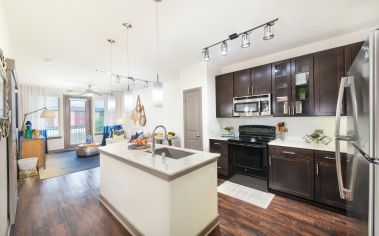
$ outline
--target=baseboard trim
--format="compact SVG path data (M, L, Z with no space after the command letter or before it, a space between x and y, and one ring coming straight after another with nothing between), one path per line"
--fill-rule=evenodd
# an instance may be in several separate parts
M208 224L198 235L201 236L205 236L210 234L220 223L219 216L218 216Z
M107 208L110 212L129 232L130 233L135 236L141 236L143 235L133 224L116 209L105 197L100 194L99 197L100 202Z

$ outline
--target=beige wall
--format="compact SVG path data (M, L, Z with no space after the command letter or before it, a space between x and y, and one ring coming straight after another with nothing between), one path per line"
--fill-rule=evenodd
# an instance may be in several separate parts
M6 235L8 227L7 207L8 205L7 194L8 196L7 187L7 143L5 139L0 140L0 235ZM0 47L3 51L5 56L12 59L12 54L10 37L8 32L6 14L5 16L4 1L0 0Z

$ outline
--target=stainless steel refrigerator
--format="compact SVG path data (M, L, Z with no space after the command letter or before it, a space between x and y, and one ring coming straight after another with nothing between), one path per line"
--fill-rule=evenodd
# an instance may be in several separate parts
M347 200L347 216L351 218L348 223L349 229L353 229L361 235L379 235L379 122L379 29L370 34L361 49L348 72L347 77L342 78L338 97L336 117L336 142L335 146L338 182L341 199L342 198ZM340 121L342 108L345 100L346 102L347 122L346 133L341 134ZM341 156L340 154L342 145L346 145L347 151L347 155L346 166L344 160L341 161Z

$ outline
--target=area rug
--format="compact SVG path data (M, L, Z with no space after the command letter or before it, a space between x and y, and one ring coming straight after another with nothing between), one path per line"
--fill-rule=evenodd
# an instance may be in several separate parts
M46 155L46 170L42 167L39 168L39 175L41 180L50 178L69 174L93 168L99 167L100 165L99 154L91 157L84 157L78 158L75 151L65 151L67 152L54 153L50 153Z
M217 188L218 192L229 196L246 202L257 206L262 208L267 209L267 208L273 199L275 195L270 193L263 192L255 189L240 185L232 182L226 181L223 183Z

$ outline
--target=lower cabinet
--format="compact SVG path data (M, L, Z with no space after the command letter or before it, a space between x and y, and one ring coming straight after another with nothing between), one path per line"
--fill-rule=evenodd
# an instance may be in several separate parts
M275 190L289 194L307 199L314 200L314 152L311 150L307 150L292 148L274 146L270 146L269 167L269 188Z
M217 164L218 170L218 174L225 176L229 176L230 174L230 168L228 150L228 145L227 141L223 140L210 139L209 141L210 143L210 152L214 153L218 153L221 155L218 160Z
M347 208L346 207L346 201L340 198L338 184L336 169L335 156L334 152L315 151L315 201L343 209ZM342 170L343 175L346 171L346 154L341 154Z
M270 146L269 151L269 188L278 191L295 196L310 200L330 206L342 209L346 209L346 202L340 198L338 187L338 183L336 171L335 156L334 152L329 152L313 150L274 146ZM342 164L342 169L343 175L346 171L346 154L341 154Z

